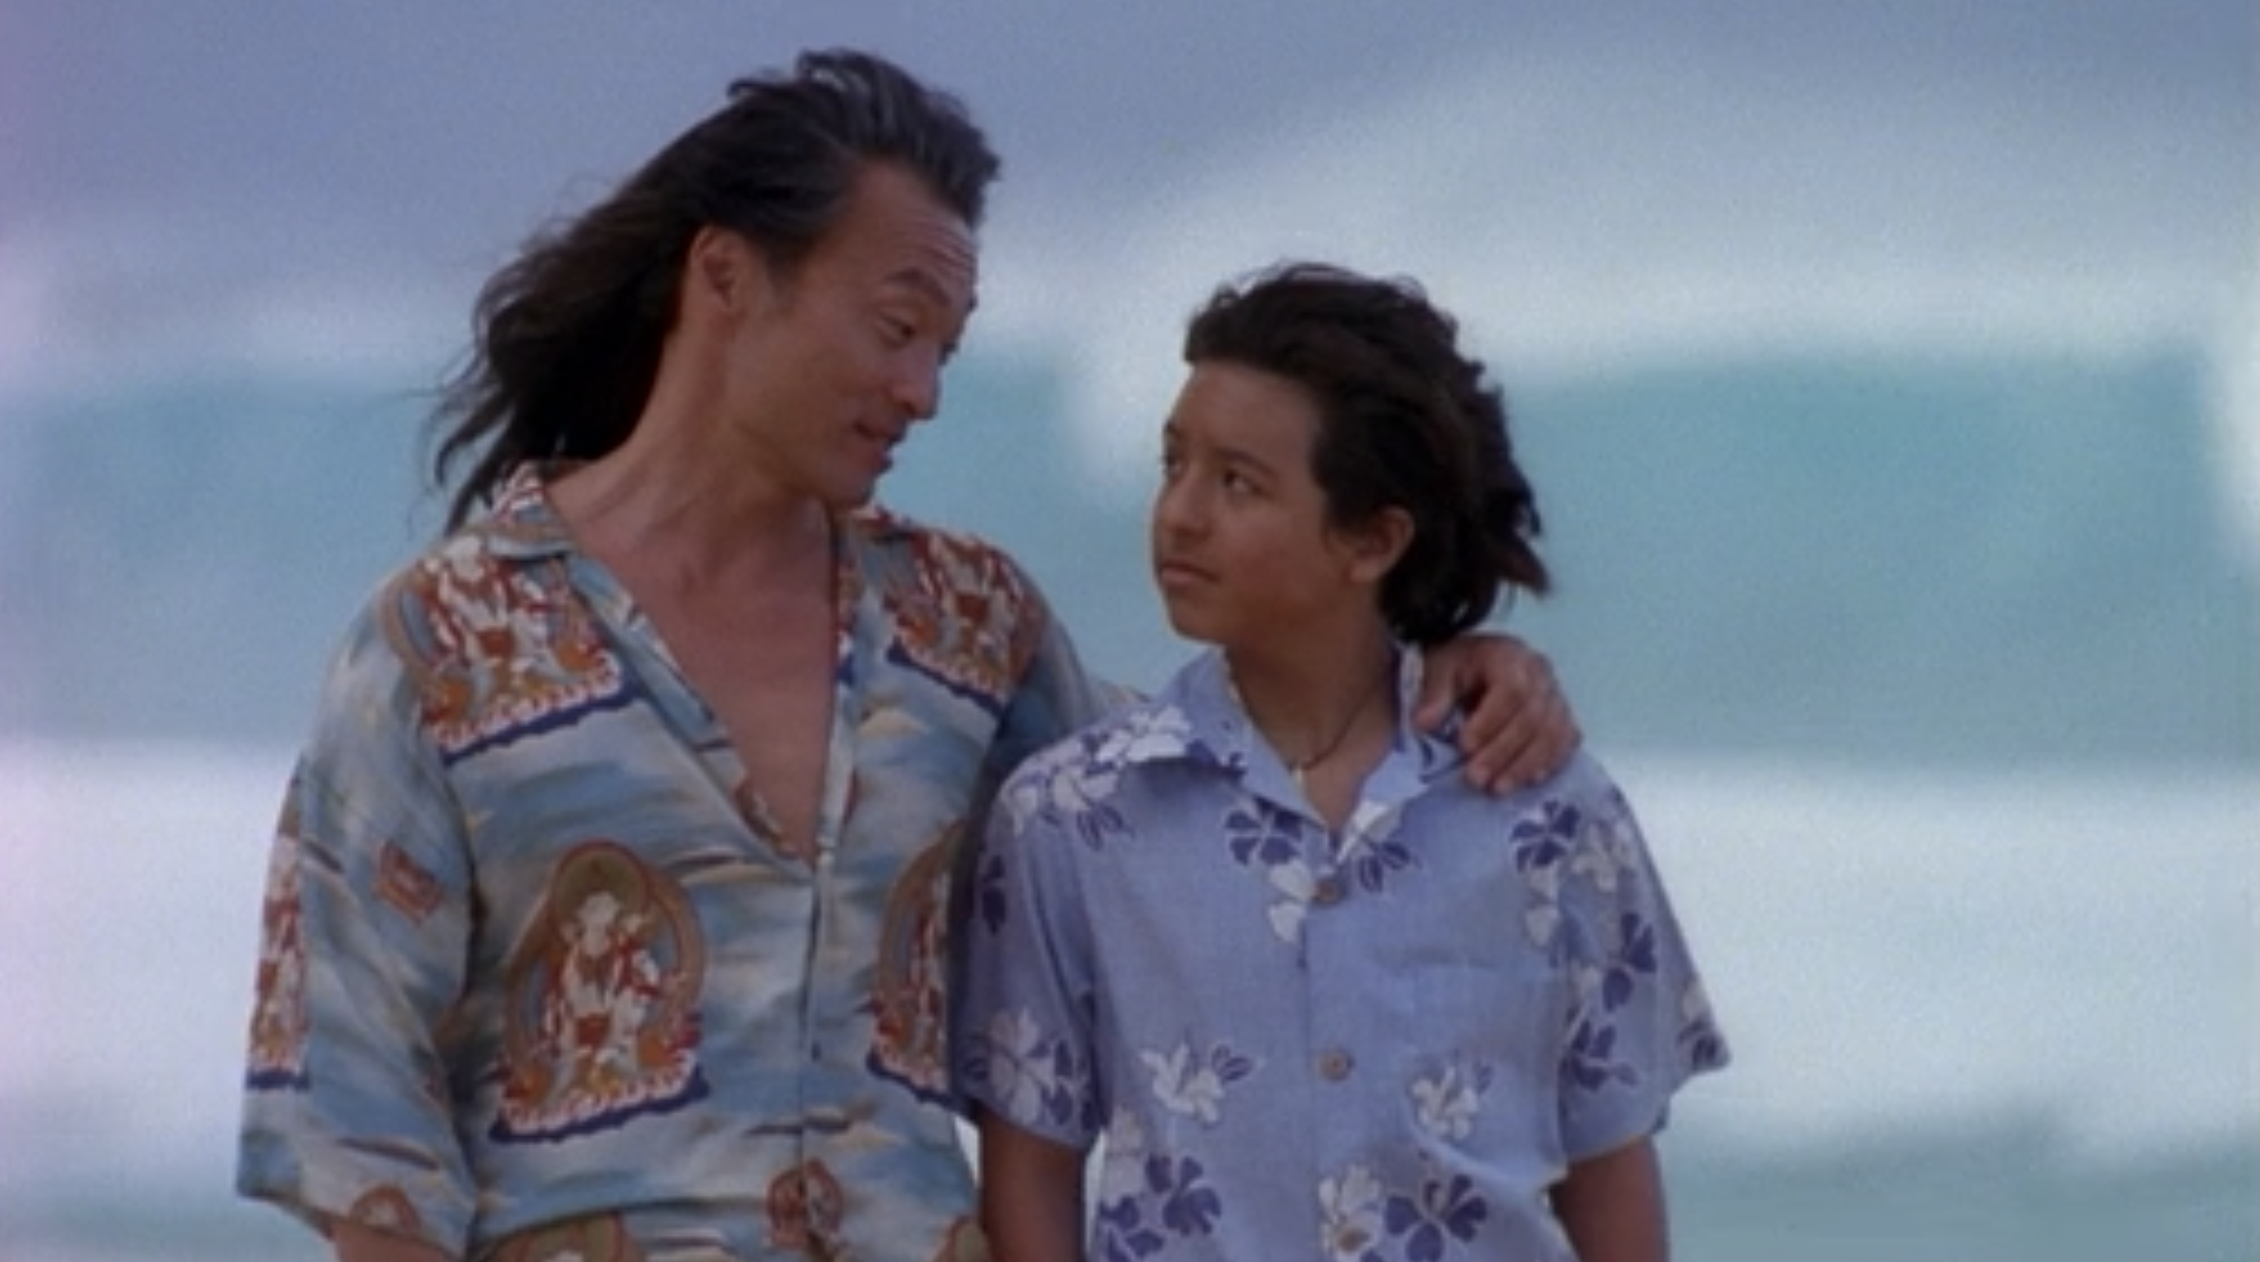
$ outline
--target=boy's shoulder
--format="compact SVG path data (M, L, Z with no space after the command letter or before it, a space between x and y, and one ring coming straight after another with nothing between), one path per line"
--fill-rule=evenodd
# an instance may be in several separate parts
M1566 832L1565 840L1577 840L1597 825L1605 832L1620 831L1632 818L1631 806L1617 781L1598 759L1580 747L1551 776L1495 798L1461 781L1450 790L1480 809L1488 809L1518 834L1534 832Z
M1572 752L1564 764L1550 776L1510 795L1509 800L1528 798L1535 801L1596 800L1622 796L1617 783L1600 760L1581 745Z
M1132 763L1176 757L1192 752L1197 744L1192 724L1183 707L1167 696L1131 696L1080 727L1040 747L1020 764L1023 770L1040 765L1052 772L1073 765L1118 767Z

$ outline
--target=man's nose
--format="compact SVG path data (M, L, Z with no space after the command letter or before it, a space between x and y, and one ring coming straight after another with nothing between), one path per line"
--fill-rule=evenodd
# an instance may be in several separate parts
M928 420L938 411L941 394L941 376L939 363L907 363L895 378L894 396L910 421Z

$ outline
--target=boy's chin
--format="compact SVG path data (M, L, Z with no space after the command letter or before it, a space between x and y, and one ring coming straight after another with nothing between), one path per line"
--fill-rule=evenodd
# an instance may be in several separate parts
M1210 635L1204 634L1198 620L1186 617L1165 601L1164 606L1165 617L1173 633L1185 640L1203 644L1215 644L1214 639Z

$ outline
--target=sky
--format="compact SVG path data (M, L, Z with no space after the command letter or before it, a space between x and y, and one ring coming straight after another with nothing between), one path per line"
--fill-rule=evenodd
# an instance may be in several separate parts
M2226 469L2260 537L2260 8L2242 0L1760 0L1692 5L1316 0L1068 6L1029 0L831 4L719 0L314 6L281 0L184 7L155 0L12 0L0 10L0 392L225 354L257 363L399 371L460 349L476 284L545 218L578 210L719 100L727 80L824 44L871 46L966 98L1007 159L986 238L984 304L970 349L1036 342L1075 356L1074 409L1107 468L1136 468L1110 440L1165 404L1182 314L1222 277L1293 252L1418 275L1518 366L1801 339L2124 346L2195 338L2214 348Z

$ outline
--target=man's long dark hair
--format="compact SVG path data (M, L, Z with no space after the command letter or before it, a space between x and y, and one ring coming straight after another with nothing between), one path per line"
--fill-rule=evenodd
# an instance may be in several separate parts
M445 488L458 464L471 462L449 505L448 527L460 526L525 460L593 459L618 447L632 430L652 388L690 242L707 225L747 236L786 276L838 220L860 169L873 161L894 162L922 179L941 202L976 228L1000 162L961 104L873 54L836 50L803 54L791 72L733 82L725 105L675 139L605 201L536 237L483 287L475 309L476 339L471 359L445 385L432 423L440 438L430 473Z

